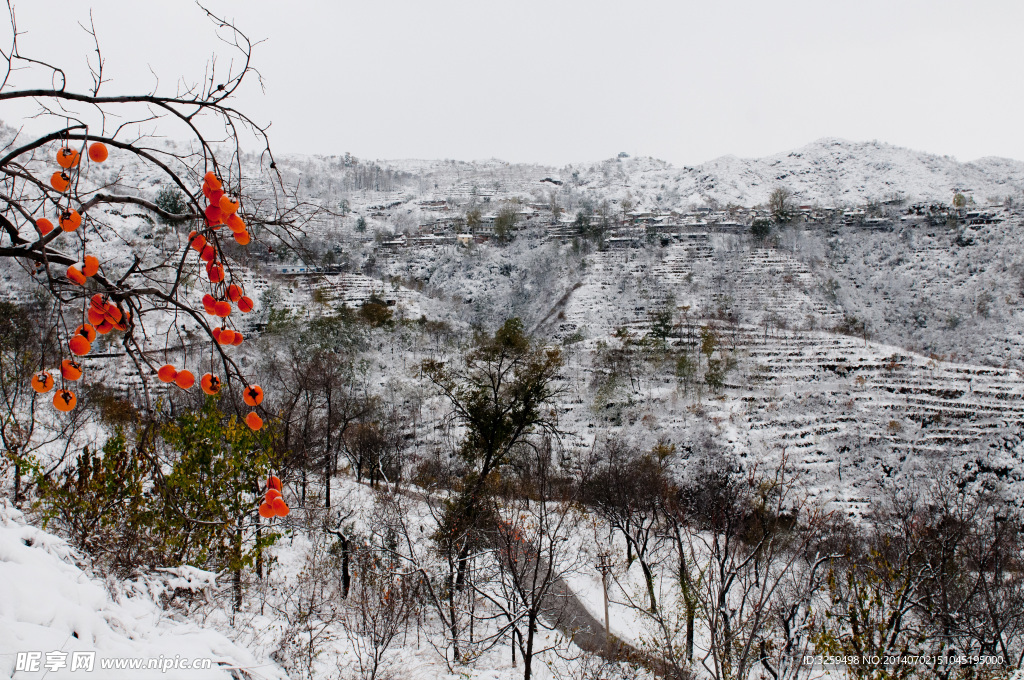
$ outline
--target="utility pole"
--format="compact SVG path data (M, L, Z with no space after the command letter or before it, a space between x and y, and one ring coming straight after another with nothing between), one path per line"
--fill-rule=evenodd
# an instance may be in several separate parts
M606 651L610 651L610 641L611 637L610 630L608 593L608 576L612 567L611 560L611 556L609 552L603 551L598 554L598 563L597 568L602 574L604 617L605 645Z

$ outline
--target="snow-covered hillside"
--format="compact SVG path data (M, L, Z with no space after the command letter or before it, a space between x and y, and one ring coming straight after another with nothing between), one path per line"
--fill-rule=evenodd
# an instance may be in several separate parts
M269 680L286 677L278 665L230 641L222 632L197 624L180 612L164 610L158 601L179 589L203 596L204 590L216 588L215 575L186 567L133 582L106 581L88 572L88 560L74 551L64 540L28 524L23 515L5 500L0 506L0 677L25 679L90 677L116 679L188 677L230 680L240 677Z
M591 190L609 192L616 197L632 196L646 207L678 208L710 200L747 206L765 203L774 187L789 188L799 203L839 206L853 205L900 196L911 202L949 201L956 190L974 195L979 202L1001 202L1007 196L1018 196L1024 186L1024 162L1002 158L986 158L966 162L877 142L853 142L835 138L823 138L798 149L755 159L724 156L692 167L676 168L663 162L642 158L618 158L594 164L577 164L561 171L563 177L577 176Z

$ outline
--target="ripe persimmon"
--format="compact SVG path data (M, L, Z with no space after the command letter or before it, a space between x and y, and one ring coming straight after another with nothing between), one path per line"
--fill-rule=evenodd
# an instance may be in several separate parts
M83 372L80 364L72 359L64 359L61 364L61 371L63 379L70 381L76 381L81 377Z
M213 245L207 244L200 252L200 256L203 261L207 263L213 262L216 258L216 250Z
M250 234L246 230L241 232L233 233L233 238L238 244L243 246L247 245L251 242L251 238Z
M178 372L174 380L175 384L180 388L186 390L190 389L195 383L194 375L189 371L184 369Z
M77 356L83 356L87 354L91 351L91 343L84 337L80 335L74 335L69 341L69 348L71 352Z
M98 163L105 161L108 157L108 151L105 145L100 142L95 142L89 146L88 153L91 160Z
M66 147L62 147L57 154L57 161L59 166L65 169L69 169L78 165L80 158L79 151Z
M245 421L246 423L252 430L257 431L261 429L263 425L263 420L255 412L251 412L246 416Z
M248 405L254 407L262 403L264 396L262 388L258 385L250 385L243 392L243 401Z
M198 252L202 253L207 244L207 240L201 235L194 231L189 234L190 247Z
M52 174L50 181L51 186L58 192L63 193L70 187L70 178L65 172L57 171Z
M260 505L259 510L259 515L264 518L273 518L276 514L272 506L265 502Z
M82 268L82 273L87 277L91 277L98 273L99 265L99 261L97 257L92 255L84 255L84 265Z
M227 287L226 293L229 300L233 303L237 303L242 296L242 290L237 284L232 284Z
M213 283L218 283L224 281L224 269L218 264L212 264L207 268L208 279Z
M42 371L33 375L31 382L33 389L38 393L45 393L54 387L54 380L52 376L49 372Z
M38 231L39 229L40 234L44 236L48 234L54 229L54 225L49 219L45 218L41 218L35 221Z
M81 215L74 209L68 209L62 213L59 219L59 224L62 230L66 232L73 232L81 225L82 219Z
M235 346L240 346L243 342L244 338L241 332L237 331L234 331L234 338L231 344Z
M244 297L240 298L237 305L240 312L246 313L251 312L254 307L252 299L247 296L242 296Z
M288 506L282 498L275 498L271 505L275 512L277 516L284 517L288 515L290 510Z
M65 412L71 411L75 406L78 400L72 391L65 389L57 391L53 399L53 404L58 411Z
M105 335L114 329L114 324L104 318L104 320L96 326L97 333L101 335Z
M167 364L158 369L157 375L159 380L165 383L169 383L174 382L178 374L177 370L173 365Z
M270 489L275 489L280 492L282 489L282 484L280 478L276 476L272 475L267 479L267 487Z
M82 324L75 329L75 334L83 337L91 343L96 339L96 329L90 324Z
M223 300L219 300L214 303L215 314L219 317L224 318L230 315L232 310L230 302Z
M239 208L239 201L227 195L224 195L219 198L218 205L225 221L228 216L236 213Z
M212 226L223 224L223 218L219 206L211 204L205 209L204 213L208 224Z
M233 345L234 341L235 333L232 329L224 329L220 334L217 340L219 344L224 345Z
M215 342L220 343L220 337L224 330L219 326L212 329L211 334Z
M216 395L221 389L222 385L220 379L216 376L208 373L203 375L200 382L202 390L209 395Z
M205 174L204 179L204 184L210 187L211 190L219 190L222 188L222 184L220 180L213 171L210 171Z
M229 228L234 233L239 233L246 230L246 224L237 213L232 213L225 218L225 222Z
M67 268L67 278L78 285L85 285L87 278L78 267L72 265Z
M265 493L265 502L271 503L276 498L281 498L283 493L278 489L273 488L269 488Z

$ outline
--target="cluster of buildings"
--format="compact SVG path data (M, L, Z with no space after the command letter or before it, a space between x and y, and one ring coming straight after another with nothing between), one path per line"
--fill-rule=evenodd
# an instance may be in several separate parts
M594 214L589 217L592 232L599 231L602 242L609 248L639 247L646 243L666 245L693 233L747 233L756 220L769 220L772 216L763 208L731 207L727 209L697 207L687 211L659 211L635 210L605 215ZM867 207L845 208L806 205L794 206L790 211L793 220L808 226L825 228L852 227L867 230L891 231L899 224L946 224L953 218L962 224L990 224L1002 220L1003 208L963 210L940 204L916 204L908 207L882 210ZM432 217L421 223L415 233L402 234L380 243L381 250L393 252L404 248L488 242L495 237L499 211L480 212L469 217L447 201L419 201L418 206ZM553 212L550 204L538 203L515 204L515 230L530 228L543 229L548 239L567 241L582 235L575 213Z

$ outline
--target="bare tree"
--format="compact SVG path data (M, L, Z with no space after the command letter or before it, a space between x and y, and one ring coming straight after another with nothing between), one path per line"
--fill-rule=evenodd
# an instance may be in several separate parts
M574 485L557 483L551 460L551 441L546 441L543 446L529 447L531 494L518 493L496 502L494 513L503 517L496 524L493 535L494 556L498 569L496 594L488 585L474 583L474 589L494 605L506 621L497 634L511 639L513 666L517 647L523 661L523 679L531 680L534 658L556 647L539 647L538 634L542 629L555 630L563 624L570 603L565 596L563 579L580 568L580 551L569 540L580 532L580 515L575 496Z
M789 222L792 218L792 208L791 204L792 196L792 192L788 189L784 187L776 187L770 194L768 202L768 209L773 221L778 224L784 224Z
M746 680L759 666L775 679L792 673L789 658L778 661L782 651L810 638L806 620L808 588L792 589L793 581L807 565L805 557L809 546L816 540L827 515L797 494L784 454L779 463L762 470L756 465L744 471L711 457L681 491L681 504L689 518L679 546L686 551L685 563L702 566L698 578L690 578L696 613L708 636L707 649L695 651L696 661L715 680ZM794 604L785 602L783 596L798 596L796 613L779 609ZM780 622L790 624L790 640L782 640L779 631ZM817 572L816 558L810 568L811 579Z

